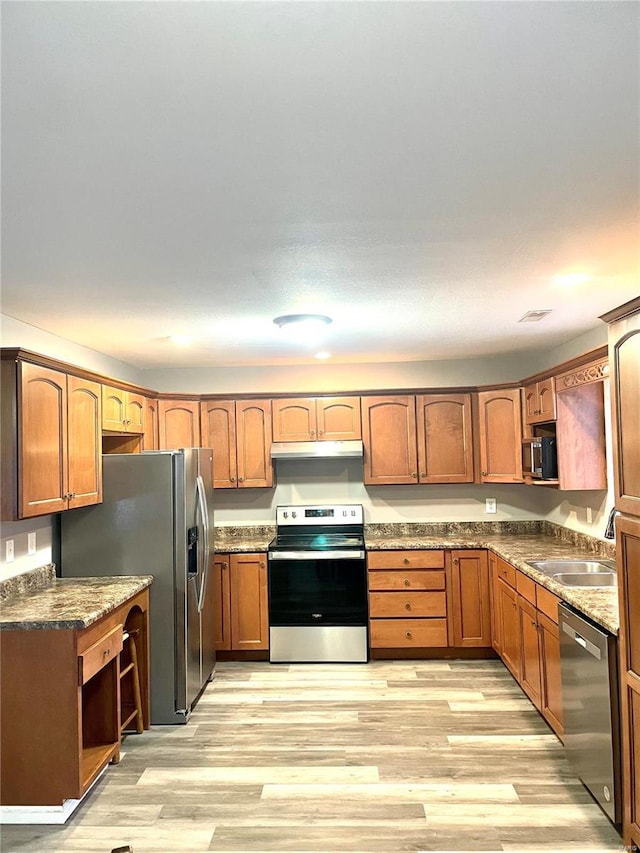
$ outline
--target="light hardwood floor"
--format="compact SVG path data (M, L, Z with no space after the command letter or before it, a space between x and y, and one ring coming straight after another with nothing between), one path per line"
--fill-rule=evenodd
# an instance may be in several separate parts
M186 727L161 727L125 739L122 763L110 768L65 827L3 827L1 850L46 853L77 851L107 853L117 846L131 844L134 852L171 853L179 851L327 851L388 851L589 851L593 853L621 850L621 839L569 769L561 745L499 661L374 662L367 665L270 665L266 663L221 663Z

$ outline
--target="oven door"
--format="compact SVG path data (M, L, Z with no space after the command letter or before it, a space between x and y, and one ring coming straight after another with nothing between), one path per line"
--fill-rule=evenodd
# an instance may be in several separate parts
M368 623L366 561L358 552L356 557L346 556L349 552L320 552L314 553L301 551L269 554L269 624L273 626L307 626L328 625L337 626L354 625L363 626Z
M269 629L271 662L366 662L368 658L368 614L366 564L363 552L356 552L357 556L337 556L335 552L269 552Z

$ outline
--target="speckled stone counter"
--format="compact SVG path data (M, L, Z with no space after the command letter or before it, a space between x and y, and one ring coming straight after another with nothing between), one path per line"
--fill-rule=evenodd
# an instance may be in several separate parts
M590 618L596 623L612 633L617 633L619 626L617 588L580 588L564 586L536 569L528 565L529 561L556 559L591 559L598 556L604 559L613 559L612 547L608 543L592 540L585 545L580 538L567 541L542 529L538 532L497 532L493 530L473 532L459 532L451 531L447 533L426 532L380 533L376 535L371 531L366 534L366 550L455 549L489 549Z
M152 583L153 576L142 576L67 578L56 578L39 587L3 600L0 612L0 630L57 630L86 628L106 615Z
M263 525L265 526L240 527L232 526L215 528L214 535L214 547L216 553L243 553L266 552L270 542L275 536L275 526Z
M611 560L615 558L615 549L612 543L588 536L542 520L525 521L404 523L365 524L365 541L367 550L438 549L490 549L610 632L618 633L617 588L584 588L566 587L528 565L528 561L547 559L591 559L598 557ZM217 527L215 533L215 549L217 553L241 553L264 552L275 535L275 526Z

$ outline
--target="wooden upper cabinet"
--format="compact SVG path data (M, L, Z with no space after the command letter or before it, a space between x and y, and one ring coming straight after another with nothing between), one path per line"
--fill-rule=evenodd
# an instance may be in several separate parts
M612 400L614 424L614 451L615 505L620 512L640 516L640 306L636 314L613 325L610 330L610 347L612 366Z
M516 388L482 392L478 392L481 482L496 483L522 482L522 433L520 391Z
M170 450L201 446L200 433L200 411L199 402L186 400L159 400L159 449Z
M20 360L2 364L2 517L7 520L33 517L98 503L102 500L101 431L101 384Z
M144 424L143 441L142 450L155 450L159 449L159 403L157 398L148 397L144 399Z
M203 401L200 405L200 412L201 434L203 446L213 448L213 482L214 488L237 488L236 427L236 420L235 401L231 400L222 401L218 400Z
M272 400L273 441L351 440L361 438L360 397L326 397L324 398L294 398L276 399Z
M237 479L239 487L271 487L273 483L273 468L271 459L272 423L271 400L243 400L236 402Z
M136 434L142 434L144 430L144 421L145 399L143 395L132 392L113 386L102 384L102 430L108 432L116 432Z
M573 387L557 394L557 416L556 429L559 489L564 490L603 490L607 489L605 423L604 410L604 386L602 381Z
M311 441L317 439L317 425L315 399L309 398L291 398L287 399L274 399L272 403L273 441Z
M67 424L68 446L68 477L69 509L100 503L102 499L101 417L101 387L99 383L72 376L67 376Z
M415 398L410 395L397 396L375 396L362 398L362 425L364 448L364 484L403 484L416 483L418 476L416 430Z
M19 478L18 496L19 504L19 518L25 518L68 509L67 418L67 376L60 372L28 363L20 363L19 430L19 458L18 462Z
M454 394L450 395L430 395L418 396L416 400L417 424L418 468L418 478L420 483L469 483L474 481L471 402L471 394Z
M556 417L556 398L555 379L551 377L529 385L524 388L524 398L526 422L528 425L553 421Z
M361 421L361 406L359 397L326 397L316 399L317 433L319 440L358 440L362 438Z
M450 554L450 566L448 587L450 619L452 623L452 645L458 647L490 647L492 643L488 559L487 552L483 550L452 550Z

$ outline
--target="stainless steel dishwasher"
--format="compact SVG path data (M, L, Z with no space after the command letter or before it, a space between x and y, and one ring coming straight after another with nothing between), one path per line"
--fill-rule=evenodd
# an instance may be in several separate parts
M615 825L621 822L619 707L618 699L617 638L596 626L565 604L559 604L559 612L561 668L564 722L564 743L568 758L574 771L609 818Z

